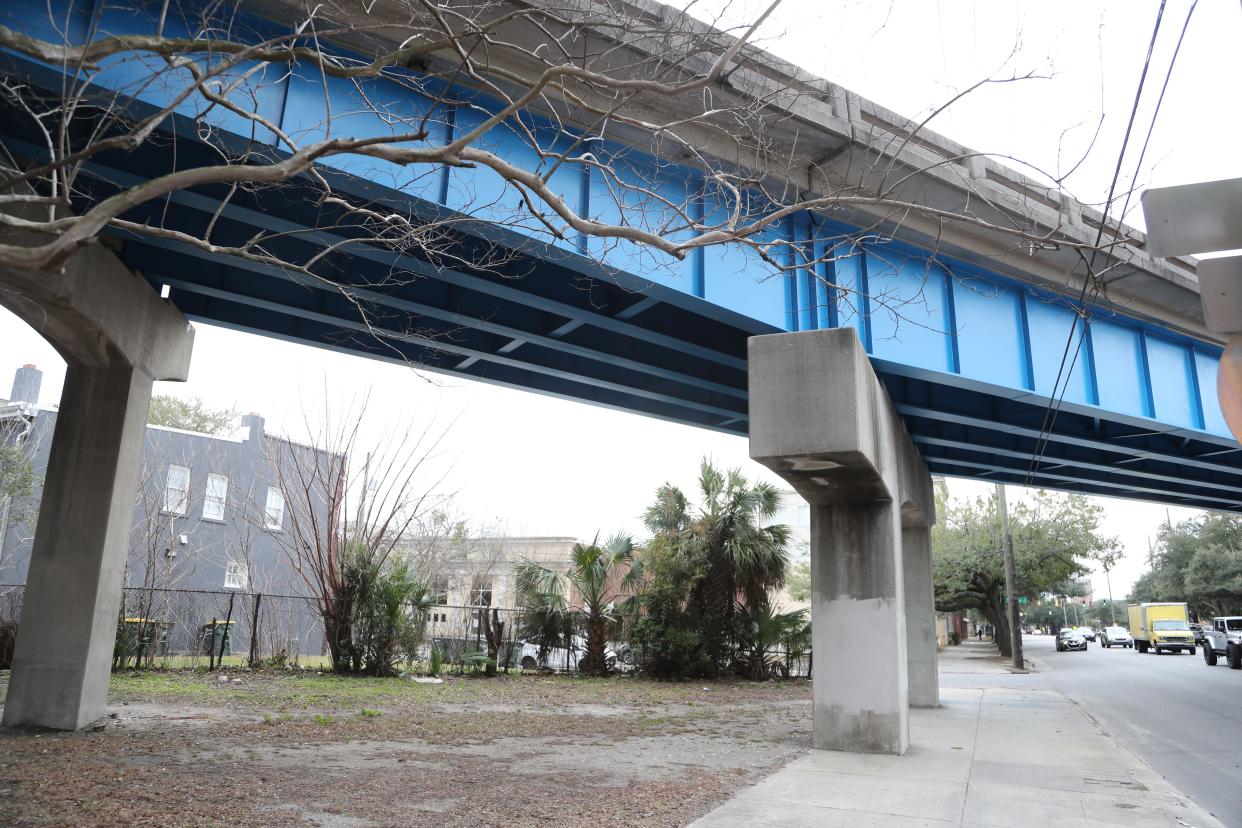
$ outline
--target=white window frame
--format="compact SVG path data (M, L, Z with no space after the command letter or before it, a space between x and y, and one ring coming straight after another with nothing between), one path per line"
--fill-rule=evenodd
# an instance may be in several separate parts
M245 562L229 559L226 564L224 584L224 588L244 590L248 587L248 576Z
M472 583L469 598L469 606L473 608L492 608L495 597L494 588L494 583L492 579L479 579ZM487 603L481 603L485 592L486 593Z
M226 475L212 473L207 476L202 513L203 519L223 522L225 518L229 479Z
M177 464L170 464L166 476L163 500L163 509L165 513L182 516L188 513L191 469ZM180 476L184 472L184 484L178 487L174 487L174 476Z
M272 531L280 531L283 527L286 504L283 493L276 487L268 487L265 509L265 528ZM274 508L275 503L278 508Z
M450 590L450 584L448 576L436 576L429 580L429 589L432 606L445 606L449 605Z

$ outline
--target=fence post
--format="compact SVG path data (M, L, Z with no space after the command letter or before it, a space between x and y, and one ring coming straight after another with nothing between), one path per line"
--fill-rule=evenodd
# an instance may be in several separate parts
M209 661L209 671L214 671L215 667L215 635L217 624L217 620L214 616L210 626Z
M236 594L230 593L230 599L225 621L223 633L221 637L220 649L218 657L216 660L217 666L222 666L222 660L229 643L229 632L232 620L231 618L234 606ZM214 622L213 627L212 650L215 651Z
M260 608L262 593L256 593L254 597L254 604L253 608L249 660L249 665L252 669L258 666L259 618Z

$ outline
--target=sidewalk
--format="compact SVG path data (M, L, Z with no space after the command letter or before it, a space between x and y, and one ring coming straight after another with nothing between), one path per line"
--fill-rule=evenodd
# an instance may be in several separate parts
M1187 799L1102 730L1075 705L1056 691L958 687L941 690L942 709L911 711L911 748L904 757L812 751L693 823L691 828L731 828L743 826L1011 826L1122 825L1132 828L1152 826L1219 828L1220 823ZM969 675L992 676L1009 672L991 644L970 642L941 653L940 675L957 675L956 685L969 684Z

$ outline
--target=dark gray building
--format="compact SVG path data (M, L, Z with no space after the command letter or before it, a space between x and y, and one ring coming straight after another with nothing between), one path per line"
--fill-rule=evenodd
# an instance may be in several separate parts
M240 591L284 595L308 595L308 588L290 551L292 521L304 529L311 520L328 531L327 506L285 501L290 479L309 469L329 467L333 458L325 452L265 434L263 417L248 413L232 435L219 436L156 426L147 427L140 484L137 492L125 580L126 586L160 590ZM0 497L0 585L25 583L40 492L37 483L46 467L57 414L36 406L42 374L29 364L18 370L10 400L0 400L0 443L21 449L37 478L30 497ZM297 509L315 514L290 514ZM55 527L39 527L40 531L55 531Z

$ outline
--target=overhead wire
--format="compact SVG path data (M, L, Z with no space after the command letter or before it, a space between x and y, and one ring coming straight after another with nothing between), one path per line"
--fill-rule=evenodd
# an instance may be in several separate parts
M1039 436L1023 483L1030 486L1045 452L1078 358L1087 335L1095 306L1102 292L1102 286L1096 276L1095 263L1107 224L1107 208L1112 205L1145 84L1166 4L1162 1L1153 30L1126 130L1115 167L1104 214L1097 228L1097 235L1089 260L1079 254L1085 260L1086 272L1078 300L1081 310L1070 329L1053 388L1053 393L1045 410ZM1128 211L1130 202L1154 129L1183 42L1198 1L1194 0L1187 13L1164 79L1135 168L1135 172L1121 210L1119 225ZM1120 233L1115 233L1113 242L1108 245L1110 252L1121 242ZM1070 355L1076 333L1079 340Z

